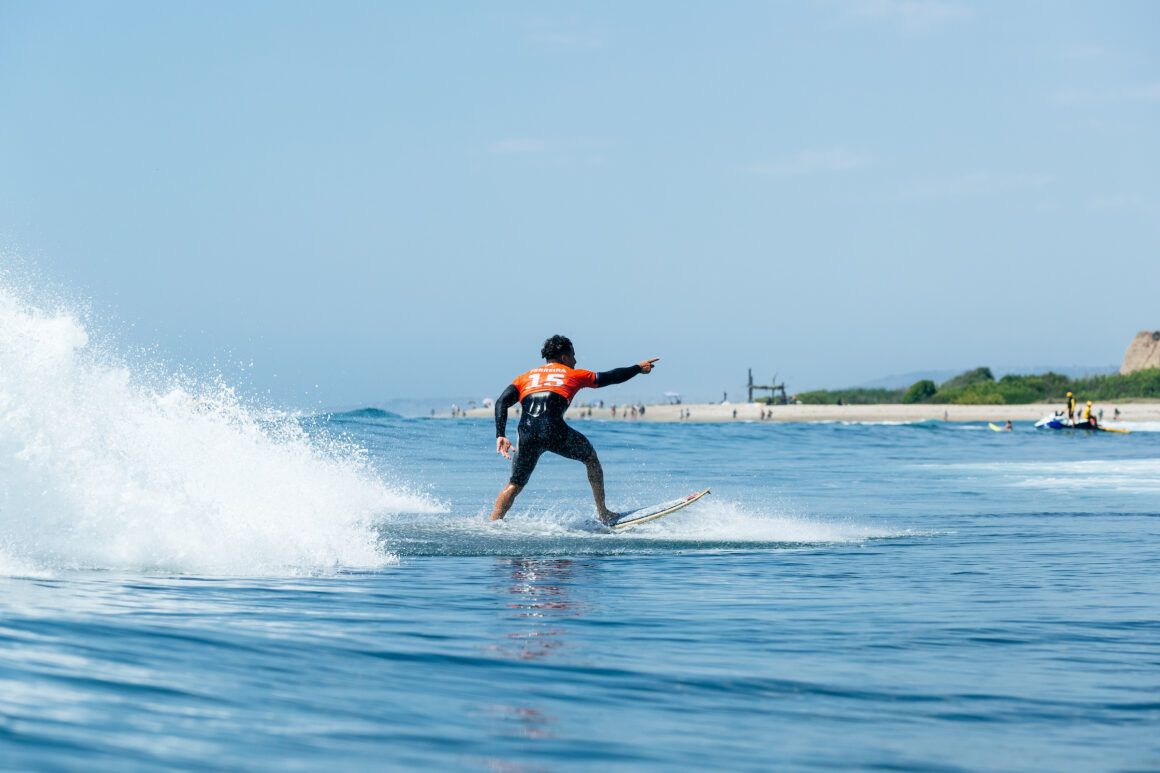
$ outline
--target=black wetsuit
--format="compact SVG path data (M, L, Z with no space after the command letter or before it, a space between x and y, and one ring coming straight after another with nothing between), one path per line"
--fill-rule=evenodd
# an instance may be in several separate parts
M547 391L528 393L520 403L522 409L518 429L519 444L512 462L511 483L521 486L526 485L541 455L547 450L565 457L586 463L596 452L584 435L569 426L563 419L570 402L562 395ZM506 436L507 410L519 400L519 391L512 383L502 392L495 405L496 438ZM643 371L639 364L596 373L596 388L623 383Z

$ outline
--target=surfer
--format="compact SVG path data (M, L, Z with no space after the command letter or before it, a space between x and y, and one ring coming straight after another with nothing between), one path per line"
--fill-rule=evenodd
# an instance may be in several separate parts
M497 497L490 520L502 520L528 481L541 455L548 451L585 463L599 519L608 524L617 516L606 507L602 468L594 448L585 436L565 423L564 414L576 393L583 388L600 388L624 382L641 373L650 373L659 358L652 358L630 366L599 372L576 369L577 360L572 342L564 336L554 335L545 341L540 354L548 364L532 369L517 377L506 388L495 402L496 452L513 461L510 480ZM518 402L523 409L518 428L519 444L512 459L513 445L506 436L507 410Z

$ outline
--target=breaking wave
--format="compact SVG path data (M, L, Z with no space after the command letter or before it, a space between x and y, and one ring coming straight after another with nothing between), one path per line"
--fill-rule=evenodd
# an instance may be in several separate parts
M81 568L143 570L223 574L293 574L380 566L396 559L383 544L375 522L390 513L439 511L440 505L421 495L382 481L361 449L334 437L305 431L292 414L247 405L221 381L201 385L173 376L158 379L93 342L81 318L68 310L47 310L24 300L0 282L0 573L20 574Z

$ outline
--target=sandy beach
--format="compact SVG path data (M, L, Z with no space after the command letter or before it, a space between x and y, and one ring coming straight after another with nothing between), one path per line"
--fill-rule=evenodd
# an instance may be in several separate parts
M948 405L926 404L828 405L773 405L738 403L695 403L678 405L646 405L644 415L624 417L624 407L618 406L614 417L610 406L589 409L575 404L567 413L569 421L602 420L679 423L683 421L704 422L762 421L762 412L766 415L765 421L784 422L910 422L928 420L944 420L956 422L1005 421L1035 421L1062 407L1062 403L1037 403L1017 405ZM1160 421L1160 401L1118 402L1098 403L1095 410L1104 409L1104 422L1110 422L1116 407L1121 411L1119 419L1123 421ZM462 415L471 418L489 418L494 415L492 408L471 408ZM449 410L436 413L436 418L451 418Z

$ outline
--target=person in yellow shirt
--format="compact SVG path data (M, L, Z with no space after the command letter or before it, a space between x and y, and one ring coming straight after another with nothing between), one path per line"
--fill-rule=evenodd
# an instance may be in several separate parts
M1067 414L1069 422L1074 425L1075 421L1075 413L1076 401L1071 391L1068 391L1066 395L1067 399Z
M1092 409L1092 401L1088 400L1086 403L1083 413L1083 421L1093 427L1096 427L1096 416Z

